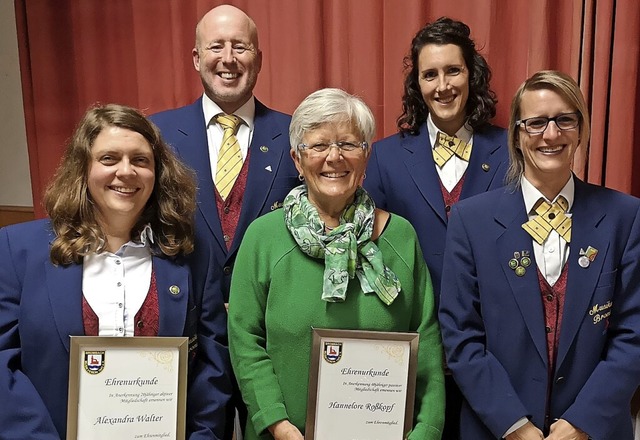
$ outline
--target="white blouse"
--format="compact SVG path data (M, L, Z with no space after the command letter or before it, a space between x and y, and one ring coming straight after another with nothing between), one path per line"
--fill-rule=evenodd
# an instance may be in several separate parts
M92 254L84 257L82 289L84 297L99 319L99 336L134 336L135 315L140 309L148 293L151 284L152 266L152 256L149 242L153 243L153 235L151 229L148 225L141 234L140 244L130 241L124 245L115 253L105 251L98 254Z

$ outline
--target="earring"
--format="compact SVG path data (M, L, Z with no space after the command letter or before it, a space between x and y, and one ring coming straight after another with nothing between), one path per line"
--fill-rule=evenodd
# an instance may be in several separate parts
M301 174L299 174L298 179L300 182L304 182L305 179L303 175Z
M367 176L365 172L363 175L362 181L363 180L365 180Z

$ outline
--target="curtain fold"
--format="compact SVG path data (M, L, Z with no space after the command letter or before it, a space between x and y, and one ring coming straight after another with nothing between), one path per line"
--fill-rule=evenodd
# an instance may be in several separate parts
M479 50L485 55L493 72L492 87L499 99L496 124L506 125L512 95L523 80L539 69L561 69L578 79L592 111L593 134L589 151L576 158L575 171L590 181L640 196L640 177L632 174L634 159L640 147L633 142L634 126L640 119L638 80L640 29L640 2L604 0L570 0L566 1L442 0L231 0L226 2L245 10L257 23L264 60L255 95L268 106L290 113L308 93L322 87L339 87L363 97L373 110L378 125L377 138L393 134L400 111L403 86L403 58L408 53L413 35L426 23L445 15L468 23ZM29 155L36 216L44 216L40 201L43 189L57 166L65 143L85 109L97 102L116 102L139 107L148 114L190 103L203 92L192 62L195 23L211 8L224 2L219 0L56 0L15 0Z

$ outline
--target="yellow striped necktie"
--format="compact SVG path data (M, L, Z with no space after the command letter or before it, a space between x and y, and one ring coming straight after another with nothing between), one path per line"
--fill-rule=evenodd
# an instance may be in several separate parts
M472 147L471 143L467 143L458 138L453 136L449 136L442 132L438 132L436 145L433 149L433 154L434 162L441 168L455 155L461 159L468 162L471 154Z
M538 244L542 244L548 237L551 231L554 230L569 244L571 240L571 218L565 214L569 206L568 201L561 195L552 205L542 198L540 198L534 207L534 211L538 215L533 218L522 225L523 229L527 231Z
M224 201L230 193L243 165L242 153L240 147L236 134L238 128L242 120L234 115L217 114L215 117L216 122L220 124L224 131L220 150L218 155L216 175L215 176L215 186Z

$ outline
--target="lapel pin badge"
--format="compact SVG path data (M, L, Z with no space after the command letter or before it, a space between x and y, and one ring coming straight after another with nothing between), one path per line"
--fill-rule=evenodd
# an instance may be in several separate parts
M176 285L171 285L169 288L169 292L173 295L178 295L180 292L180 288Z
M579 266L583 268L588 268L591 262L593 262L597 256L598 250L592 247L593 246L588 246L586 250L581 248L579 253L580 255L578 262Z
M519 277L523 277L526 273L526 268L531 265L531 260L529 251L524 250L520 252L514 252L513 258L509 260L508 265L515 273Z
M483 171L488 172L490 169L490 165L487 163L483 163L482 166L481 165Z
M269 166L265 167L265 170L269 171L267 172L272 172L272 168L271 165L267 165Z
M264 153L268 152L269 150L269 148L267 146L263 145L260 147L260 151Z

